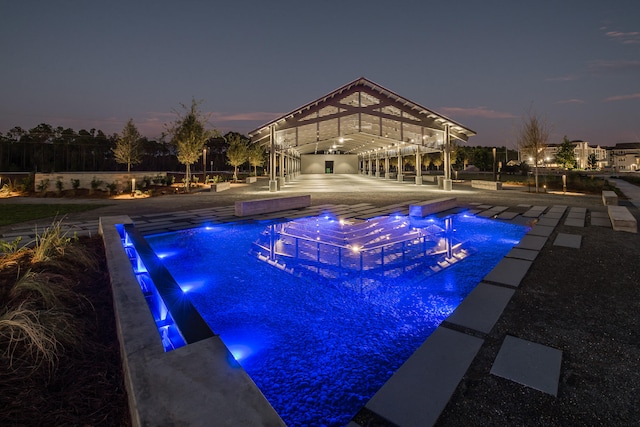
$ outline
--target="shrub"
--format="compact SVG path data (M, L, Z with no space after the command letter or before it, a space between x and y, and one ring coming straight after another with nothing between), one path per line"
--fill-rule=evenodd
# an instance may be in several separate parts
M35 175L33 174L29 174L28 177L21 179L21 183L19 188L21 192L28 192L33 190L34 189L35 179Z
M62 192L63 188L64 188L64 184L61 178L59 176L56 181L56 188L58 192Z
M75 190L77 190L79 188L80 184L80 180L78 179L71 179L72 188Z
M115 193L117 189L118 185L117 182L111 182L113 183L106 184L107 191L108 191L110 195Z
M36 190L39 192L46 192L48 188L49 184L49 179L44 179L40 181L40 183L36 186Z
M92 192L93 191L95 191L99 189L103 183L103 181L98 179L94 176L92 179L90 184Z

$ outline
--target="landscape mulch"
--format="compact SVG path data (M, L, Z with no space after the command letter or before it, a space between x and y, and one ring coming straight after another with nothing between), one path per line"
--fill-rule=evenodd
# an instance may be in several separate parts
M123 380L119 347L116 330L111 291L101 237L82 238L80 242L89 254L99 260L98 269L80 269L72 262L68 262L67 267L42 266L50 276L64 275L79 296L79 303L70 311L83 327L80 343L76 346L60 349L57 362L52 367L46 364L36 370L28 361L10 361L6 356L6 348L2 349L3 355L0 362L0 426L50 426L57 425L80 426L131 426ZM4 265L0 270L0 285L6 286L16 279L18 268L38 270L38 265L27 265L27 257L22 257L21 265Z

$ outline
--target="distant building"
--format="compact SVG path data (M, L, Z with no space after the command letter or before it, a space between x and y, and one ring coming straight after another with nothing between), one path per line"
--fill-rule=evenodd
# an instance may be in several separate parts
M621 172L640 171L640 142L633 142L631 143L619 143L609 150L609 159L614 171Z
M589 168L589 164L588 159L591 154L595 155L597 163L597 168L602 168L609 165L610 158L606 148L599 145L592 146L587 142L580 140L575 140L570 142L574 147L574 154L576 161L576 167L579 169L585 169ZM548 144L545 148L537 166L548 167L559 167L556 161L556 155L562 144ZM533 158L522 153L520 153L521 158L528 164L533 166Z

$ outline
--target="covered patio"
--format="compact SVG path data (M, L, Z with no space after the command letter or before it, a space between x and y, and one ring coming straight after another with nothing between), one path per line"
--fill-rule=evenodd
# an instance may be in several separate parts
M363 77L345 85L322 97L276 119L249 133L252 142L263 145L269 153L270 192L278 191L301 174L317 173L334 174L363 174L383 179L395 179L403 182L403 157L415 156L415 184L422 184L422 157L428 153L443 152L444 175L443 189L451 191L451 148L454 141L466 142L475 132L452 120L405 98ZM391 174L392 162L398 165L396 174Z

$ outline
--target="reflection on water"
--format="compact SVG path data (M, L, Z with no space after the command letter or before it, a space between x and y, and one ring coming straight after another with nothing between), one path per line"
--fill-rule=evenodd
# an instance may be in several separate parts
M433 219L427 220L398 215L377 217L366 221L353 219L337 219L325 216L303 218L267 226L253 246L252 252L258 259L299 277L312 277L316 275L326 278L350 279L361 274L396 277L419 267L424 272L438 272L465 258L469 253L461 241L455 239L454 217L447 217L438 222Z

